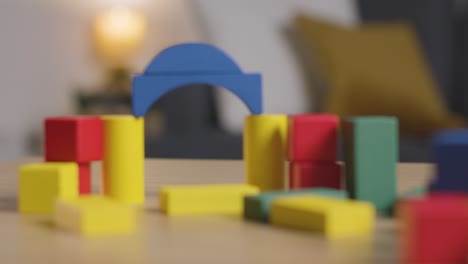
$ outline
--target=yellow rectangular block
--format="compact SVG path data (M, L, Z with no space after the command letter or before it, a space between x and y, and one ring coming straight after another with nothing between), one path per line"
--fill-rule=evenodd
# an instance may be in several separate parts
M23 166L19 169L19 174L18 207L20 213L52 213L54 209L54 205L57 198L62 199L73 199L78 197L78 186L79 182L78 177L78 167L76 163L70 162L49 162L45 163L36 163Z
M226 185L201 185L179 186L172 186L162 187L160 191L160 210L169 215L209 214L228 214L241 215L243 211L243 197L249 195L253 195L259 193L259 189L254 186L239 184L228 184Z
M87 236L109 235L130 233L135 229L136 221L136 214L135 209L104 196L90 195L82 196L73 200L57 200L55 207L54 222L56 226L68 230L80 233Z
M375 219L376 215L374 206L370 203L366 202L347 200L325 197L314 195L305 195L298 197L286 197L275 200L272 205L270 219L272 224L277 225L313 231L318 231L324 234L328 238L334 238L365 235L372 232L375 224Z

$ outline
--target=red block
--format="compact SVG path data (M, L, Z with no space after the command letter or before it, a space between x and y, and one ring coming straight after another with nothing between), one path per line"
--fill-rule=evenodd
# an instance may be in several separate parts
M466 196L458 195L436 195L424 199L404 201L399 204L398 211L402 226L400 237L404 263L449 263L453 264L462 263L466 263L468 252L468 205Z
M85 163L102 159L103 146L103 123L100 117L61 117L47 118L44 123L45 133L45 161L74 161L80 163Z
M288 160L293 161L337 161L337 154L338 128L339 120L338 116L331 114L303 114L301 115L295 115L289 118L288 149Z
M78 164L79 170L79 194L81 195L90 194L91 192L91 168L90 163L80 163Z
M312 162L294 161L290 163L289 172L290 172L289 179L289 183L290 189L298 189L318 187L326 187L330 188L341 189L341 166L335 162Z

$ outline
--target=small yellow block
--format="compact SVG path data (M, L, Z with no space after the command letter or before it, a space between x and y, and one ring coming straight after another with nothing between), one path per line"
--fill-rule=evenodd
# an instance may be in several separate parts
M64 199L72 199L78 197L78 167L76 163L70 162L49 162L45 163L38 163L26 165L19 169L19 193L18 202L19 212L24 213L52 213L53 211L55 202L57 198Z
M82 196L73 200L57 200L55 208L54 221L56 225L61 228L77 232L87 236L109 235L130 233L135 229L136 215L135 209L104 196L91 195L87 196Z
M255 186L239 184L229 184L225 185L201 185L179 186L172 186L162 187L160 191L160 207L161 211L169 215L209 214L228 214L241 215L243 211L243 197L249 195L254 195L259 193L259 189Z
M272 224L295 228L321 232L328 238L334 238L365 235L371 233L374 227L376 214L374 206L370 203L366 202L346 200L312 195L303 195L305 196L279 198L273 202L272 206L270 219Z

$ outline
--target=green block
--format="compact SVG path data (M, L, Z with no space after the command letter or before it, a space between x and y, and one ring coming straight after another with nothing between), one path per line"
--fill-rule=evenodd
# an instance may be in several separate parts
M347 196L346 192L334 189L326 188L310 188L312 189L307 189L287 191L280 191L264 192L258 195L248 196L244 197L244 218L256 221L264 222L268 222L268 218L272 202L277 198L284 197L284 196L305 195L312 194L325 196L345 199Z
M346 185L349 196L353 199L368 201L373 203L378 211L383 213L387 213L391 212L393 204L396 199L396 167L398 160L398 122L396 118L390 117L356 117L345 120L342 128L345 151L346 173Z

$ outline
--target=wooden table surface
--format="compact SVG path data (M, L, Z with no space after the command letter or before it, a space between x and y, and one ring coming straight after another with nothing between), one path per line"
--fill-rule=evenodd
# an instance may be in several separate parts
M158 212L157 194L160 186L169 184L238 183L243 182L243 166L241 161L201 160L146 160L146 209L141 214L137 231L132 235L87 239L83 238L78 235L55 229L49 216L22 216L17 213L16 206L17 180L17 168L22 165L39 159L25 159L20 161L0 163L0 263L65 263L69 264L76 263L100 264L109 263L310 263L324 264L329 263L397 263L396 225L392 219L379 218L374 237L367 239L352 239L329 241L317 234L275 227L270 225L245 221L241 218L224 216L198 216L168 217ZM400 164L398 168L398 191L403 192L427 182L432 173L432 166L425 164ZM93 167L93 189L99 190L99 163Z

